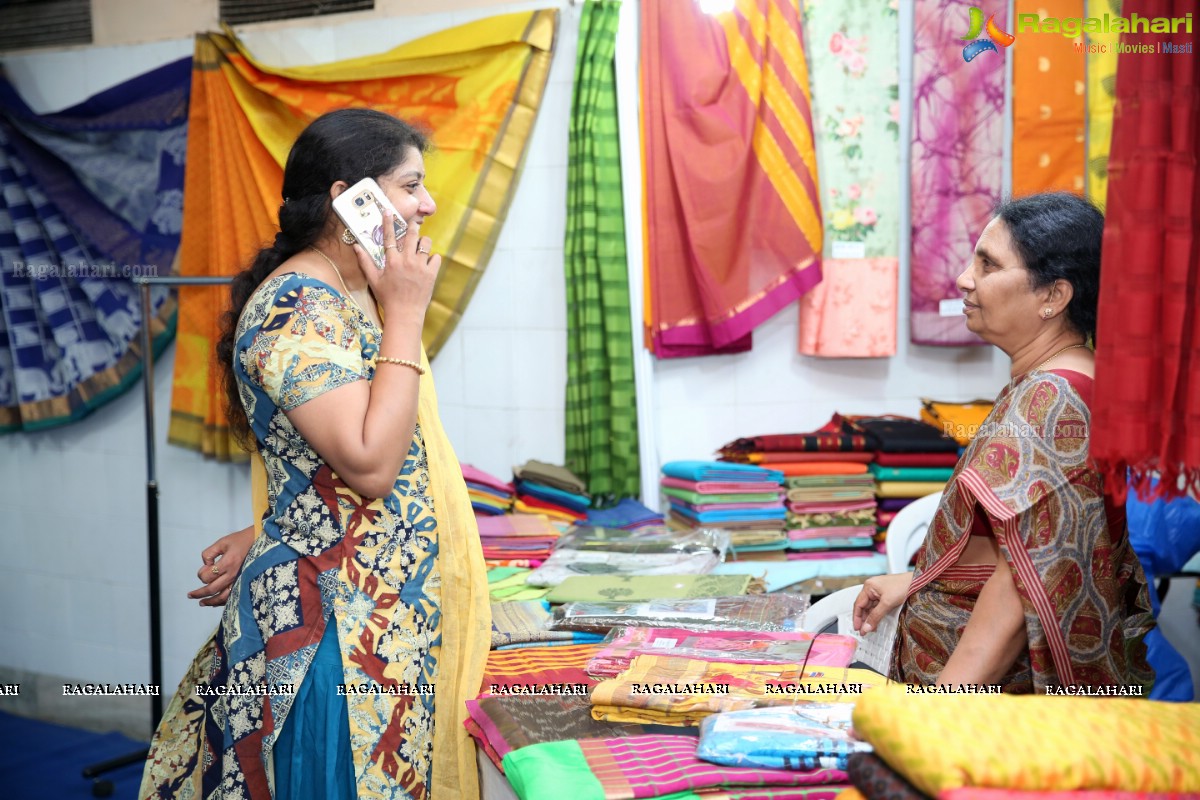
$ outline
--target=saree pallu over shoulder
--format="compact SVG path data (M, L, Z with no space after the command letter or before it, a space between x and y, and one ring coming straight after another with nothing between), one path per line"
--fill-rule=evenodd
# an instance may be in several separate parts
M1123 528L1113 529L1106 509L1102 478L1088 460L1089 409L1064 377L1042 372L1002 392L994 408L955 469L919 554L909 597L901 613L891 670L894 680L933 684L946 664L968 620L988 569L955 565L968 543L976 503L986 512L1005 564L1012 572L1024 607L1028 649L1002 682L1008 691L1040 691L1055 685L1149 685L1154 681L1142 639L1154 625L1145 578Z

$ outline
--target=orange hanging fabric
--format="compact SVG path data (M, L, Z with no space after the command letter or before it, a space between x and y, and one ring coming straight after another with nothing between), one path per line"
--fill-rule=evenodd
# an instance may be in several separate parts
M1056 34L1021 35L1013 48L1013 85L1012 194L1018 196L1049 191L1083 192L1086 155L1085 142L1086 96L1085 91L1085 54L1075 50L1076 42L1083 42L1083 35L1074 39ZM1060 19L1085 17L1083 0L1016 0L1016 19L1025 14L1044 15Z

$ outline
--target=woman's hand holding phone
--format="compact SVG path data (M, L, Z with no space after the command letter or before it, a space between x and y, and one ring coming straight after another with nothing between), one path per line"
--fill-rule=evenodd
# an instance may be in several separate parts
M431 253L432 239L420 235L420 226L415 224L408 227L404 236L397 241L392 212L383 208L384 222L383 227L385 266L381 271L360 243L353 246L361 270L377 301L386 313L408 317L415 313L423 316L430 302L442 259L440 255Z

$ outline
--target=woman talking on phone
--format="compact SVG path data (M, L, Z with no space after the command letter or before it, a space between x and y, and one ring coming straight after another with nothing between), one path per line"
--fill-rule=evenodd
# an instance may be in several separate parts
M395 117L365 109L347 109L324 114L299 134L285 166L278 235L231 284L232 305L217 349L232 427L260 454L267 474L260 536L241 531L220 560L205 566L212 577L236 573L217 632L199 654L154 737L142 787L141 797L250 798L475 798L475 761L461 719L478 688L488 643L489 616L482 554L461 472L437 416L436 397L421 344L422 326L441 260L419 228L437 208L424 183L425 138ZM378 264L334 212L335 200L350 188L359 209L379 201ZM396 211L355 184L371 177ZM249 548L239 573L236 555Z

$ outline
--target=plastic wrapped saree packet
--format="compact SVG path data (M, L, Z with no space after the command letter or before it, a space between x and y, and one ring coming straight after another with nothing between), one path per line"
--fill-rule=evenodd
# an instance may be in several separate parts
M730 546L730 537L727 531L717 528L704 528L693 530L676 530L660 525L647 526L634 530L580 525L573 527L557 540L555 548L576 551L601 551L646 554L677 553L712 553L722 562Z
M697 631L680 628L624 627L613 629L602 644L602 648L587 666L588 673L596 677L614 677L627 668L635 655L669 653L673 656L729 663L766 663L845 667L853 661L856 645L854 638L832 634L819 635L801 631L765 631L723 630Z
M551 626L553 630L607 631L615 627L669 627L692 630L796 631L801 629L801 620L809 605L809 596L796 594L766 594L641 602L572 602L555 609Z
M525 579L530 586L555 587L574 576L636 576L681 574L702 575L709 573L724 560L730 546L730 538L728 532L712 529L677 531L660 526L651 526L632 531L599 527L577 526L559 538L551 555Z
M798 707L769 707L715 714L702 721L700 740L696 755L700 759L725 766L804 770L819 769L847 769L848 758L854 753L873 752L871 745L854 739L848 731L821 723L798 712Z

